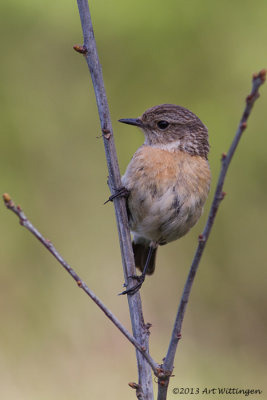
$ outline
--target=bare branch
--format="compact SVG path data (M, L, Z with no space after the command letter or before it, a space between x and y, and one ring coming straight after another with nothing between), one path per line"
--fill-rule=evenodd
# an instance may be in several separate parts
M103 80L102 70L98 55L89 8L87 0L77 0L83 33L84 43L82 46L77 45L73 46L76 51L84 55L90 72L95 93L104 144L109 176L109 186L113 195L122 186L116 151L114 142L113 133L106 93ZM124 197L116 197L113 203L114 204L122 258L125 283L128 285L129 279L136 274L132 247L126 208L126 202ZM143 316L140 294L136 293L135 295L127 296L133 333L134 338L145 351L149 354L149 325L145 324ZM137 394L139 399L153 399L153 385L150 365L138 350L136 353L139 377Z
M71 276L75 280L77 284L95 303L105 314L111 321L121 332L135 347L143 356L148 362L155 373L158 371L159 366L146 351L113 314L102 302L70 266L63 258L53 245L49 240L44 238L42 235L35 227L26 216L19 205L17 207L10 197L6 192L3 196L4 202L7 208L9 209L18 216L20 224L32 233L47 249L57 260Z
M166 400L169 381L172 374L174 360L181 334L182 325L187 305L196 273L220 204L225 195L223 188L226 175L231 161L243 132L247 126L247 122L253 106L259 95L259 88L264 83L267 71L263 70L253 76L252 85L252 91L246 99L246 106L235 136L227 154L222 154L222 165L209 215L203 232L199 237L199 242L188 275L178 309L167 353L162 365L158 365L149 354L149 332L150 324L145 324L143 314L141 300L139 292L127 296L129 306L133 336L128 331L112 313L90 289L62 257L50 241L44 238L41 234L28 219L20 207L16 206L8 194L3 195L4 201L7 208L17 215L22 226L26 227L51 253L71 276L82 290L91 298L112 322L135 347L137 360L139 378L138 383L130 382L129 386L134 389L139 400L154 400L151 368L158 379L158 400ZM85 57L90 72L96 98L109 175L109 186L114 199L114 204L122 258L124 277L127 287L128 281L132 282L136 272L126 208L126 199L122 196L114 196L121 188L121 178L115 146L107 98L103 80L102 70L97 51L89 8L87 0L77 0L80 16L84 41L84 45L75 45L74 50Z
M246 99L246 105L236 133L232 143L227 154L222 154L222 164L220 173L217 184L215 193L211 207L205 227L202 234L199 237L199 241L191 267L184 288L177 314L167 354L162 367L162 377L159 381L159 387L158 400L166 400L168 386L171 373L173 369L173 365L178 343L181 337L181 330L186 308L194 280L201 258L209 236L220 204L224 197L223 187L227 171L238 144L243 133L247 126L247 121L251 112L254 103L259 96L259 87L265 82L266 76L266 70L262 70L257 74L253 75L251 92Z

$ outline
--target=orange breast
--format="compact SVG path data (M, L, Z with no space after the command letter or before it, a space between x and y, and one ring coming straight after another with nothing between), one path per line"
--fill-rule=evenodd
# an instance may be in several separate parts
M151 240L158 241L169 241L174 240L183 235L194 225L201 215L203 206L209 192L210 178L210 172L207 160L199 156L192 156L187 153L179 151L169 151L150 146L141 146L134 155L122 179L124 185L130 192L128 203L131 215L131 229L135 232Z

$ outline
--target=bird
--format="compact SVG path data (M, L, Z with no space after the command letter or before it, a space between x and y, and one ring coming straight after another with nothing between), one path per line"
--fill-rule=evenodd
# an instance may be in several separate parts
M123 190L118 192L127 194L127 209L130 229L133 237L132 242L135 264L142 274L134 277L138 282L131 288L126 290L121 294L133 294L140 289L147 275L152 275L155 269L156 255L158 247L181 238L197 223L203 211L203 207L209 193L211 177L208 159L209 148L208 129L194 113L184 107L173 104L161 104L148 109L139 118L132 118L120 119L119 122L141 128L144 134L144 143L137 149L127 167L122 179Z

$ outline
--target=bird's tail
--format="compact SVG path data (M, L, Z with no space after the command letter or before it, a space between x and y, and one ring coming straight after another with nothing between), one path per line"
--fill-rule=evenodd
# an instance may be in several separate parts
M136 268L137 268L142 272L143 272L148 256L150 247L150 243L147 239L138 237L138 239L134 238L134 240L132 243L135 261ZM153 248L149 263L146 272L146 274L150 275L154 273L155 267L156 256L157 248Z

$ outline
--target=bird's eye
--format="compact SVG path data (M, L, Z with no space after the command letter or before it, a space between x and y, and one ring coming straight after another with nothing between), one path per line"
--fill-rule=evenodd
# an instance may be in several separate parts
M169 126L169 122L165 121L166 120L162 120L158 122L157 123L158 128L162 129L160 130L164 130Z

